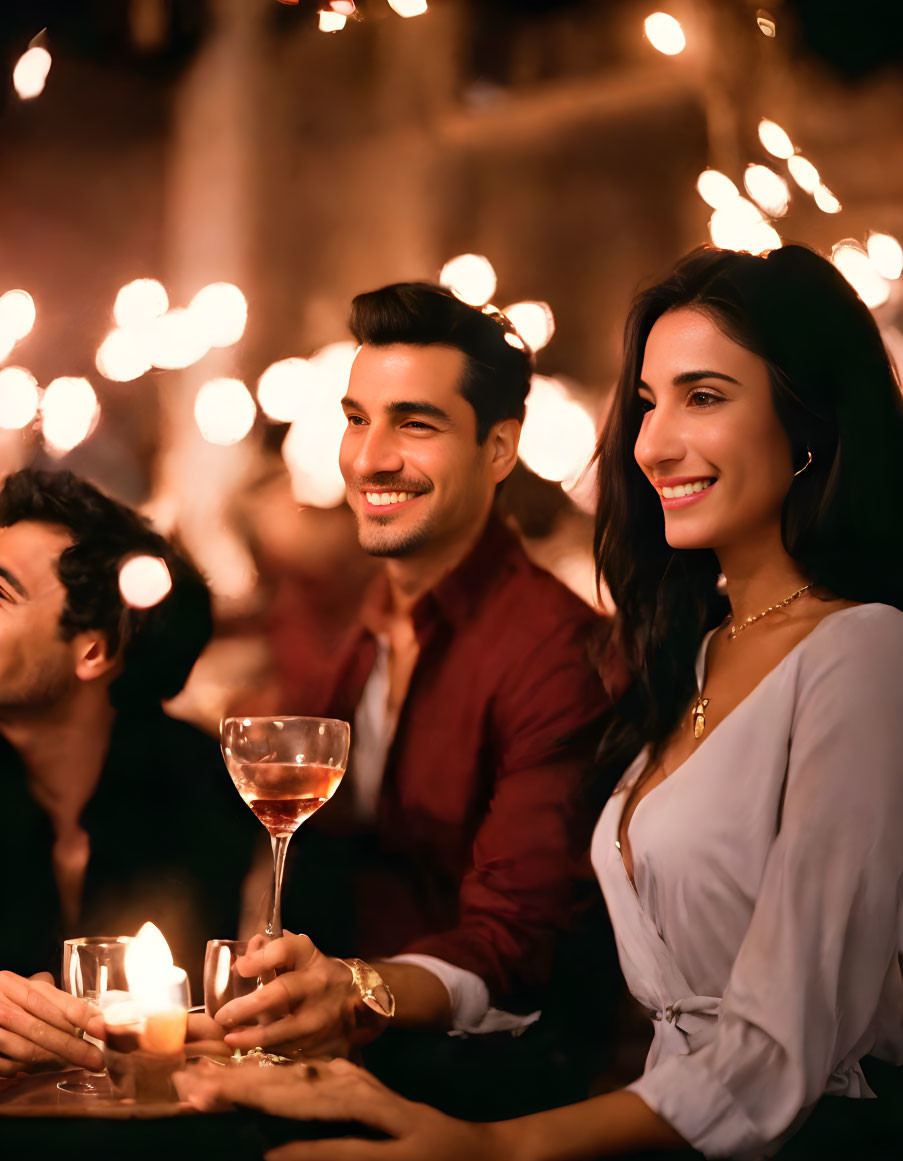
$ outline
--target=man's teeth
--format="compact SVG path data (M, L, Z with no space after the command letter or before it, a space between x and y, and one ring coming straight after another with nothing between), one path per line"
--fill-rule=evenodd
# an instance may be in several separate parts
M384 492L380 493L372 492L365 492L365 496L368 502L376 506L400 503L415 498L416 493L406 492Z
M697 481L690 483L673 487L662 487L662 494L664 498L680 498L691 494L700 492L708 488L715 482L713 478L703 481Z

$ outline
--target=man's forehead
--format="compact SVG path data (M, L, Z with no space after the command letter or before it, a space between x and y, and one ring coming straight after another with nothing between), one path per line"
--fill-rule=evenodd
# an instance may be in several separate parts
M393 344L384 346L363 345L358 351L351 369L348 394L359 400L364 392L373 396L381 407L389 406L394 402L412 399L427 399L440 398L445 403L460 395L459 387L466 360L464 353L456 348L438 344L423 345L405 344Z

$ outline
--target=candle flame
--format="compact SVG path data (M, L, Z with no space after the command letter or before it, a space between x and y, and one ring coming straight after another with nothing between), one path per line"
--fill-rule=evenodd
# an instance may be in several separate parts
M172 955L166 939L157 927L151 922L146 922L140 929L136 937L128 947L125 954L125 974L131 992L142 997L151 996L160 989L161 981L168 975L173 965Z

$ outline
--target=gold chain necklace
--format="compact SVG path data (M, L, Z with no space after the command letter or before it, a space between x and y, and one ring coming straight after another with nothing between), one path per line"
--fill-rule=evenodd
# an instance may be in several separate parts
M730 625L727 636L729 640L734 640L737 635L759 620L787 606L813 587L813 583L809 583L776 604L753 616L748 617L739 625ZM728 614L728 621L732 620L732 614Z
M774 612L789 605L813 587L813 583L809 583L778 603L753 616L747 618L738 626L730 625L727 636L729 640L734 640L737 635L754 623ZM698 740L702 737L706 726L705 711L710 702L710 698L705 698L700 691L691 711L691 717L694 739ZM725 623L729 623L732 618L732 614L728 614Z

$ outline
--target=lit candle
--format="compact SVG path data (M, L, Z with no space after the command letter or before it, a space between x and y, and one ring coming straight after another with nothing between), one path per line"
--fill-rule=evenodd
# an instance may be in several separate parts
M152 923L145 923L125 954L125 974L129 991L107 992L102 1001L105 1026L105 1059L114 1089L119 1096L139 1100L174 1099L170 1077L181 1062L190 1000L187 973L173 965L171 952L161 932Z

